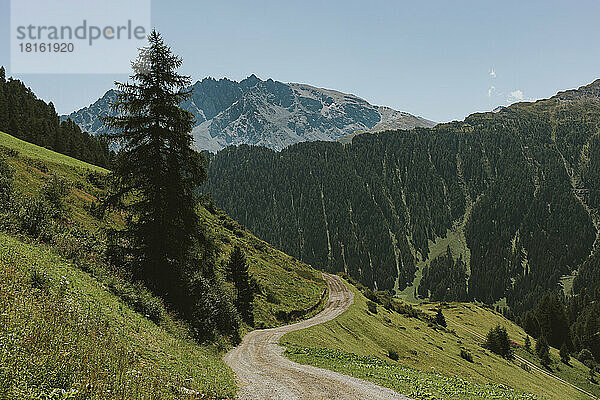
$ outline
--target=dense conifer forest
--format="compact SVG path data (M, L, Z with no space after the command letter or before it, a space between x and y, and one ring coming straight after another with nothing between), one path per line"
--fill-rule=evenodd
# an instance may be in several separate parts
M449 247L447 247L446 253L431 260L430 264L424 267L423 272L423 276L418 287L418 292L421 297L426 298L436 301L466 301L467 297L467 284L466 265L461 255L455 260Z
M327 142L301 143L277 152L262 148L245 146L227 148L212 157L207 188L217 205L269 242L313 265L329 271L345 271L373 289L411 289L421 296L441 300L474 300L492 304L505 297L509 316L522 317L526 311L533 310L547 292L558 293L562 287L579 295L585 287L590 294L597 288L600 276L598 261L598 211L600 207L600 95L600 80L588 86L559 94L548 100L515 104L497 113L473 114L461 122L442 124L432 128L358 135L347 145ZM431 244L450 235L464 239L468 252L449 252L432 260L430 254Z
M0 67L0 130L20 139L93 164L105 167L109 166L110 156L108 146L105 142L81 130L71 119L59 123L59 118L52 103L47 103L37 98L35 94L20 81L12 78L6 79L5 67Z

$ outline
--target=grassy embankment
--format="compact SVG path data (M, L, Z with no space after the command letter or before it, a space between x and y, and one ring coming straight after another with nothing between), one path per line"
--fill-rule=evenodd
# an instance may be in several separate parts
M221 361L218 347L214 345L199 345L188 338L185 327L172 318L162 322L160 326L126 306L119 298L105 289L96 279L56 256L49 248L24 243L3 233L0 236L0 302L2 313L0 320L0 398L43 398L57 388L77 393L77 398L186 398L185 393L189 389L217 398L233 396L235 392L234 374Z
M355 303L341 316L327 323L285 335L281 342L286 343L288 357L297 362L318 366L372 381L417 399L522 399L531 398L526 393L532 393L538 398L557 399L587 399L591 398L573 388L533 368L524 367L521 360L508 361L483 348L483 338L490 328L499 324L506 327L512 340L523 346L525 335L522 329L493 311L473 304L455 303L443 305L443 311L449 326L444 329L420 319L388 311L380 305L376 315L368 311L366 298L353 286L349 285L355 296ZM552 373L596 395L600 394L598 385L590 383L588 367L573 359L570 366L560 363L557 349L551 350L553 360ZM516 350L516 354L540 366L535 356L521 348ZM415 308L432 315L438 304L424 304ZM461 358L461 350L469 352L473 358L473 363ZM397 362L389 358L389 349L399 354Z

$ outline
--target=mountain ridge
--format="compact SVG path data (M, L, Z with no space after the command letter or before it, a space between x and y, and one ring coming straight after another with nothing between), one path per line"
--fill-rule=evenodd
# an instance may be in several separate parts
M197 81L190 87L192 94L181 106L195 115L196 125L192 131L195 145L199 150L217 151L230 145L249 144L280 150L292 144L307 141L335 141L349 134L370 130L382 124L409 129L422 126L430 127L436 125L432 121L383 106L376 106L355 95L299 83L283 83L272 79L262 80L253 74L238 82L225 78L217 79L210 77ZM114 114L109 105L116 99L116 90L110 89L97 101L70 114L61 116L62 121L70 117L83 130L95 135L106 133L100 117Z

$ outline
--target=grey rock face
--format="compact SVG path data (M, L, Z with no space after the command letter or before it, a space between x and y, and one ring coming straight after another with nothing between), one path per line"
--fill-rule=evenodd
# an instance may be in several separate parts
M192 131L197 149L215 152L230 145L246 144L263 146L277 150L298 142L319 140L334 141L351 134L373 130L404 129L433 126L435 123L413 115L388 108L372 105L357 96L327 89L323 89L304 84L278 82L271 79L262 80L253 75L239 82L223 79L205 78L191 86L192 96L181 106L195 115L197 125ZM113 115L109 105L116 97L115 90L109 90L103 97L91 105L61 118L71 118L84 130L94 134L105 133L100 116Z
M106 129L103 124L101 117L106 116L111 116L115 115L114 111L111 108L111 103L116 102L117 92L115 89L110 89L98 100L89 106L73 112L68 115L61 115L60 120L62 121L68 118L72 119L82 130L92 134L97 135L105 133Z

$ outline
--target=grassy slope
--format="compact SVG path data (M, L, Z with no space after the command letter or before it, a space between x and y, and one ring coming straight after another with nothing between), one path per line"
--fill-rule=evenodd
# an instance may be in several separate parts
M534 353L527 352L524 348L526 333L521 327L505 319L499 314L488 309L471 304L452 303L444 312L449 328L460 330L464 337L476 342L481 342L486 333L493 327L499 324L505 326L512 340L513 340L522 346L514 352L519 356L528 361L570 383L596 396L600 396L600 387L596 384L592 384L589 380L589 369L576 359L572 358L568 366L560 362L559 349L550 348L551 357L554 362L549 370L542 367ZM422 308L433 313L434 305L423 305ZM589 398L578 394L576 398ZM536 341L532 340L532 348Z
M105 169L98 167L21 140L0 131L0 154L4 154L8 161L15 171L15 181L16 187L19 192L31 195L37 194L50 174L55 173L66 178L74 186L69 199L73 213L72 217L74 221L81 223L91 229L96 229L101 225L88 212L89 204L104 192L89 180L90 173L108 173ZM118 219L113 218L110 223L118 223ZM18 152L18 156L14 156L13 152Z
M484 335L489 328L499 323L506 326L513 340L523 344L523 330L489 310L475 305L454 303L444 311L449 325L457 334L430 327L423 321L387 311L381 306L376 316L367 312L366 298L351 286L355 294L355 303L350 309L333 321L304 330L286 334L282 341L290 346L290 357L298 362L316 365L372 380L418 398L427 398L427 392L438 398L484 399L489 398L509 398L507 392L495 397L474 384L447 380L448 376L457 376L477 384L496 383L550 399L586 399L581 393L538 372L526 372L517 361L511 362L503 359L482 348L480 338L474 335L472 331ZM581 377L587 376L587 369L575 360L572 367L561 366L561 371L569 368L569 373ZM347 363L348 354L375 358L382 361L371 362L367 361ZM473 354L474 362L470 363L460 357L461 347ZM387 357L389 349L395 350L400 357L397 363ZM592 388L587 385L584 389L600 393L597 387ZM340 353L333 353L317 349L329 349ZM482 391L478 396L468 393ZM431 310L435 305L422 306ZM553 349L554 360L559 358Z
M283 324L291 321L295 312L304 316L310 316L321 310L325 296L326 285L320 273L309 266L278 250L256 237L220 210L211 212L206 209L200 209L200 215L203 223L213 231L220 246L223 261L233 246L238 245L244 250L251 274L256 280L262 292L255 297L254 310L257 327L270 327ZM286 314L277 318L282 313Z
M30 383L38 381L48 394L51 388L69 386L93 398L121 397L126 398L176 398L182 387L205 393L215 398L230 397L235 393L235 383L232 371L223 364L216 346L201 346L186 338L184 327L172 327L168 330L155 324L126 306L88 274L68 264L43 247L26 244L0 233L0 304L3 311L0 321L0 388L12 380L18 391L11 393L0 393L0 398L25 398L36 392ZM47 275L47 285L41 290L33 290L31 280L34 272Z
M255 315L258 326L273 326L288 322L281 314L299 313L315 308L308 316L323 307L321 299L326 286L325 282L316 270L277 250L265 242L259 239L220 210L209 211L201 207L199 211L202 220L209 228L221 249L221 259L225 258L233 246L238 245L246 252L250 271L257 280L262 292L256 296ZM7 160L15 171L15 180L18 191L32 195L37 193L51 174L56 173L66 178L72 183L73 189L68 201L71 206L73 220L80 223L93 231L107 224L119 225L122 219L117 215L111 215L103 221L96 220L89 212L90 203L106 192L90 181L90 172L107 173L105 170L15 138L5 133L0 132L0 151L2 146L20 152L17 156L9 154Z
M134 382L139 391L131 390L131 398L148 398L152 392L158 397L175 396L182 386L219 398L231 396L236 390L232 372L221 360L222 350L218 351L214 346L201 346L186 338L185 328L171 318L165 327L157 326L125 305L90 275L73 267L53 254L52 250L37 244L28 244L0 233L0 298L5 312L0 318L0 388L9 371L23 367L22 371L36 369L35 364L44 364L48 369L40 368L39 381L60 383L60 368L82 368L74 373L81 378L75 385L77 389L90 382L99 390L98 398L108 397L106 390L111 390L113 394ZM229 250L236 244L245 250L251 272L258 282L260 291L255 300L255 319L258 326L276 326L298 317L312 315L322 308L326 285L317 271L277 250L254 236L221 211L201 208L198 212L221 248L221 259L226 258ZM89 212L89 205L105 192L90 176L91 172L105 174L105 170L19 140L0 132L0 150L14 170L17 191L26 195L35 195L53 172L71 181L73 189L68 199L74 221L93 231L107 225L119 225L123 222L117 214L103 221L96 220ZM14 353L8 352L1 341L6 340L8 332L21 332L20 338L35 339L38 333L47 340L25 343L20 340ZM34 270L49 275L50 288L39 295L32 294L31 278ZM65 296L60 288L63 280L70 282ZM112 387L104 387L102 382L111 382Z
M13 149L34 159L56 163L72 167L81 168L98 172L109 172L105 169L79 160L30 143L14 137L4 132L0 132L0 145Z

